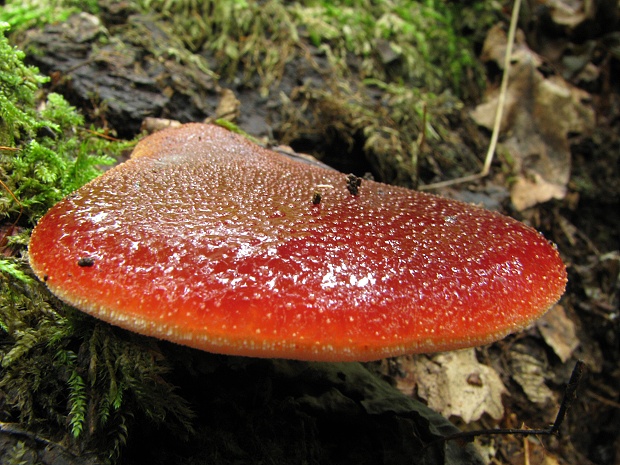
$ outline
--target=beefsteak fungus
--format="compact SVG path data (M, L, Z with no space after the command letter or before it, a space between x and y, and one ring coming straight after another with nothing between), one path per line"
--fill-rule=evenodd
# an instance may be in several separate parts
M352 193L347 175L295 160L261 147L219 126L189 124L150 135L137 145L130 160L114 168L57 204L40 220L31 237L29 252L32 269L59 298L91 315L129 330L212 352L249 356L331 361L368 360L408 353L441 351L486 344L525 327L555 303L564 291L567 273L556 249L536 231L510 218L465 203L365 180Z

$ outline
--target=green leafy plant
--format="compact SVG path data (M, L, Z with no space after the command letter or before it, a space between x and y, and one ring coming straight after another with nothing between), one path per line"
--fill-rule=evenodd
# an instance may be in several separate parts
M14 30L19 30L50 23L58 22L66 20L72 14L81 11L97 12L98 8L97 0L7 0L0 11L0 22L5 22L10 24Z
M38 437L55 444L65 443L76 454L85 451L94 452L103 459L113 461L119 457L121 448L126 440L129 428L137 418L145 418L154 423L165 423L170 427L186 432L191 431L192 414L187 404L163 377L170 367L153 342L150 346L143 339L94 320L71 308L51 299L43 284L34 280L27 286L18 282L2 279L0 283L0 359L1 363L0 390L4 393L0 413L3 422L18 423Z
M0 22L0 176L1 186L0 216L5 221L3 230L14 231L2 246L3 256L0 260L0 413L0 422L15 425L40 441L73 454L90 451L111 463L118 458L131 426L136 418L146 418L155 423L165 423L186 432L191 430L191 410L164 377L170 367L155 345L146 351L145 344L122 331L97 321L60 302L49 293L43 284L34 278L23 254L32 225L57 201L101 173L101 166L114 162L114 155L131 146L131 142L115 141L94 128L85 129L83 117L60 95L41 91L46 79L39 75L37 69L23 64L24 54L10 45L5 35L9 25ZM15 443L8 456L0 458L15 461L24 456L25 443Z
M118 153L127 147L127 143L111 142L100 137L96 130L85 131L83 118L61 95L52 93L37 107L35 103L40 88L48 79L38 74L38 69L23 64L24 53L10 45L4 33L8 28L7 23L0 23L0 178L6 188L0 204L0 215L5 216L15 215L23 209L31 225L56 202L100 173L99 166L112 164L115 159L108 154ZM13 195L7 195L9 190Z

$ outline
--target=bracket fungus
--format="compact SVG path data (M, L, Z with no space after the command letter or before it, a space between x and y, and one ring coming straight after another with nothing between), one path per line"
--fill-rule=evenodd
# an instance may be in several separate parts
M55 295L88 314L133 331L211 352L249 356L332 361L369 360L409 353L442 351L489 343L527 326L560 298L566 283L566 270L555 247L533 229L513 219L468 204L366 180L354 196L349 191L345 174L294 160L264 148L222 128L203 124L188 124L149 135L136 146L130 160L110 170L57 204L40 220L31 237L29 255L32 268ZM334 186L322 191L320 204L312 201L320 185Z

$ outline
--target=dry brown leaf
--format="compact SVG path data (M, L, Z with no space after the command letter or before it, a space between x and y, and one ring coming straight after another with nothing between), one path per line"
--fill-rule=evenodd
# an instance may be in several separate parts
M501 124L502 131L505 135L502 144L513 160L513 169L518 177L511 190L511 198L518 211L554 198L563 198L570 175L570 146L568 135L590 132L595 123L593 110L581 102L587 99L588 94L572 86L558 76L545 77L538 69L540 58L526 46L521 35L517 40L510 74L503 120ZM506 46L506 35L498 25L490 31L484 44L483 58L494 60L501 66L501 61L498 57L503 56ZM487 101L472 111L471 116L479 125L491 129L498 98L498 89L491 89L487 95Z
M560 185L548 182L537 173L533 173L530 177L518 176L511 187L511 200L514 206L519 210L521 210L552 199L560 199L564 198L566 191L565 186Z
M548 402L553 400L553 392L549 389L545 383L545 378L546 364L527 352L527 348L517 345L510 352L510 362L512 374L512 378L519 384L530 401L540 405L544 405Z
M579 345L579 341L576 334L574 323L569 319L561 305L555 305L540 319L536 323L537 327L547 344L551 347L562 362L566 362L571 356L574 351Z
M589 18L594 16L596 7L594 6L592 2L580 0L547 0L545 4L549 7L552 20L557 24L573 28Z
M502 418L504 411L501 396L506 390L499 376L492 368L481 364L477 361L474 348L459 351L442 353L429 356L419 356L414 368L418 389L418 395L427 401L429 407L446 417L457 416L467 423L480 419L485 413L495 419Z
M240 115L240 102L233 91L229 89L223 88L221 91L221 98L216 109L215 114L215 119L223 119L234 123Z

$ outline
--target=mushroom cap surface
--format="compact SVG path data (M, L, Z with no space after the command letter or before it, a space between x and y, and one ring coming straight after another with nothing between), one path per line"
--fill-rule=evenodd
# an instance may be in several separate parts
M259 146L217 125L188 124L149 135L135 147L131 159L100 176L53 207L34 228L29 247L30 266L57 297L89 314L132 331L216 353L250 356L332 361L369 360L409 353L443 351L489 343L527 326L560 298L566 283L566 270L555 247L535 230L511 218L464 203L372 181L363 181L356 196L347 190L347 175L298 161Z

